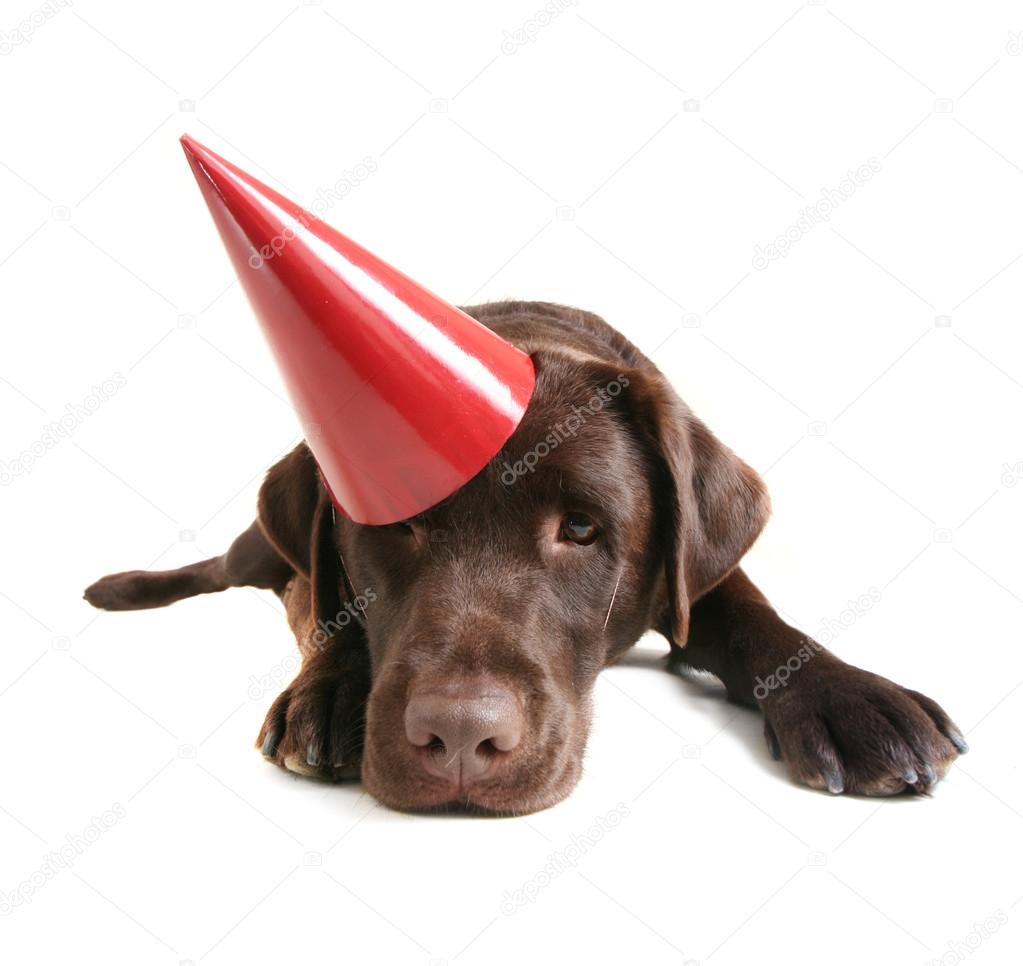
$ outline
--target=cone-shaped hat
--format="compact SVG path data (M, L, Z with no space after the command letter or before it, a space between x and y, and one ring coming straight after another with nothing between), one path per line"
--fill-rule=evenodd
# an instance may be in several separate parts
M350 518L364 524L391 524L426 510L461 487L495 456L520 422L532 392L535 375L530 357L320 220L186 135L181 142L222 238L278 362L310 447L337 507Z

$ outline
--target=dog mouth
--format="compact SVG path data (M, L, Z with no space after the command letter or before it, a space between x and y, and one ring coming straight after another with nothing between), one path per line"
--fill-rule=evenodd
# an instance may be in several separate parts
M456 783L407 783L401 788L381 786L364 767L363 784L371 794L387 806L401 812L426 815L452 815L503 818L527 815L552 806L567 796L576 783L580 769L570 769L567 775L554 782L545 782L542 788L524 788L522 782L511 785L486 783L466 786Z
M505 808L480 804L469 800L454 800L443 804L424 806L404 810L416 814L430 816L437 816L448 815L458 817L497 818L514 818L540 809L532 809L525 811L519 808Z
M514 794L502 793L488 793L478 790L455 788L441 791L431 795L424 794L412 803L395 804L391 806L401 811L417 814L435 815L446 814L485 817L511 817L531 813L539 808L520 802Z
M485 760L478 766L483 770L466 776L463 756L436 741L422 747L402 747L398 752L390 742L378 748L372 740L367 742L362 763L362 780L364 788L383 804L398 811L417 814L508 817L525 815L545 809L566 798L581 776L583 737L581 741L559 740L504 752L497 748L476 750L474 755Z

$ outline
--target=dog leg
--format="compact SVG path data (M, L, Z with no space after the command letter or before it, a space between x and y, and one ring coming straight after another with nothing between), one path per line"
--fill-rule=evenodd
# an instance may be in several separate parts
M302 643L303 663L298 675L273 703L258 736L256 745L268 760L291 772L329 780L355 779L360 775L364 733L365 710L370 690L370 665L368 651L360 627L345 627L321 644L307 640Z
M925 794L944 775L953 760L968 749L962 735L937 702L879 676L844 663L812 639L784 622L742 570L736 570L692 607L689 639L684 649L673 645L668 665L674 670L683 665L709 671L721 679L731 700L763 710L767 743L774 756L785 761L793 780L834 793L846 792L885 796L909 790Z
M282 592L295 572L266 538L258 523L254 523L235 540L226 554L170 571L129 571L106 576L85 589L84 598L95 607L108 610L129 610L161 607L191 596L219 592L232 587L250 586Z

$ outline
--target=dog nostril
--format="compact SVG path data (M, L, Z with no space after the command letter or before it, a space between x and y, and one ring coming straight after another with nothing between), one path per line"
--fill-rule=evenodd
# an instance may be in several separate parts
M431 737L425 746L426 751L435 755L441 755L446 753L446 747L442 739L436 736L431 736Z

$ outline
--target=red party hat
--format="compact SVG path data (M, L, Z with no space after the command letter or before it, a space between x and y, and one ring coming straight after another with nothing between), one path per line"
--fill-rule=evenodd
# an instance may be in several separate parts
M499 451L521 421L534 386L535 373L530 357L455 307L448 304L297 205L186 135L181 142L223 241L275 355L310 448L338 509L357 523L390 524L422 512L450 495L480 471Z

